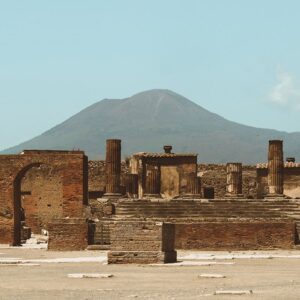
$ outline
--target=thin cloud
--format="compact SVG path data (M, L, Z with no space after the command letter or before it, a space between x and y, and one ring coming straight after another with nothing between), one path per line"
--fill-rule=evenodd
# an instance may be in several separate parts
M269 95L269 101L275 104L285 107L300 110L300 84L298 84L292 74L283 71L279 71L277 75L277 83L272 89Z

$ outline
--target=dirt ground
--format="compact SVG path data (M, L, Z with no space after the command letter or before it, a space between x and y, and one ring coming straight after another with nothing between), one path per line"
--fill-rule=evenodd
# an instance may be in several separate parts
M145 265L106 265L106 252L96 251L68 252L54 252L43 249L0 248L0 299L28 299L32 300L43 299L47 300L74 299L214 299L300 299L300 251L275 251L263 252L259 251L241 252L179 252L179 261L183 262L176 265L155 266ZM112 278L99 278L95 279L87 278L80 279L68 278L70 273L98 273L113 274ZM218 290L253 290L251 295L213 295ZM223 275L227 278L202 278L198 276L202 273Z

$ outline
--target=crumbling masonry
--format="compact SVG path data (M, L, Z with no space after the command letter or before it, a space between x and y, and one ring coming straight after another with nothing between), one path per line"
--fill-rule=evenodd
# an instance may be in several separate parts
M18 155L0 155L0 243L19 245L30 236L30 232L38 234L43 230L49 231L49 249L59 250L104 249L110 249L108 257L110 263L148 263L176 261L176 250L182 249L215 250L293 248L299 241L299 233L298 216L300 212L300 164L290 157L284 164L282 141L276 140L269 141L268 162L252 166L245 166L237 162L220 165L206 164L198 165L196 153L173 153L170 145L164 147L164 153L152 153L142 152L133 154L126 162L121 162L121 140L111 139L106 141L106 161L89 161L82 151L47 151L27 150Z

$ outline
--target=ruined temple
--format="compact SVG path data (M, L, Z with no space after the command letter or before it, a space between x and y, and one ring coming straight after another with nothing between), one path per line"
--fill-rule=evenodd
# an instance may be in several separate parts
M197 153L174 153L171 145L164 146L163 151L159 153L140 152L121 162L121 140L109 139L106 143L106 161L89 161L83 151L49 151L27 150L17 155L0 155L0 243L15 245L21 245L33 234L45 232L49 235L48 248L58 250L103 249L111 250L108 255L110 263L147 262L170 262L176 260L176 249L216 250L288 248L296 247L299 242L300 216L300 163L295 162L295 158L288 158L284 163L283 142L278 140L269 141L268 162L252 166L244 166L239 162L230 162L225 165L199 164Z

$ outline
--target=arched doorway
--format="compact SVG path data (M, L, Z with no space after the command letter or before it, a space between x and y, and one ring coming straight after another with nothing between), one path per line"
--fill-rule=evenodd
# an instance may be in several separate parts
M41 234L42 229L46 229L49 222L54 218L59 218L63 216L62 200L63 196L62 185L62 178L60 170L44 163L34 163L26 166L18 173L14 181L14 230L13 245L20 245L22 241L26 240L23 234L21 237L21 232L26 232L24 228L30 228L30 230L33 234L37 235Z
M22 181L25 175L31 174L30 170L35 168L40 172L44 171L38 169L45 165L50 167L61 176L57 181L53 183L53 186L59 186L59 195L56 202L59 210L58 217L68 218L74 218L81 217L88 202L88 171L88 160L83 151L67 151L45 150L25 150L21 153L16 155L0 155L0 244L20 245L20 239L21 213L22 202L22 198L30 198L30 190L26 189L22 191ZM43 203L44 217L52 218L52 213L57 211L53 206L53 202L44 201L43 195L38 203ZM52 190L51 183L51 179L49 185L49 177L53 178L53 173L44 177L46 183L34 187L38 190L49 195ZM28 211L27 213L27 222L28 220ZM51 199L46 197L45 199Z

